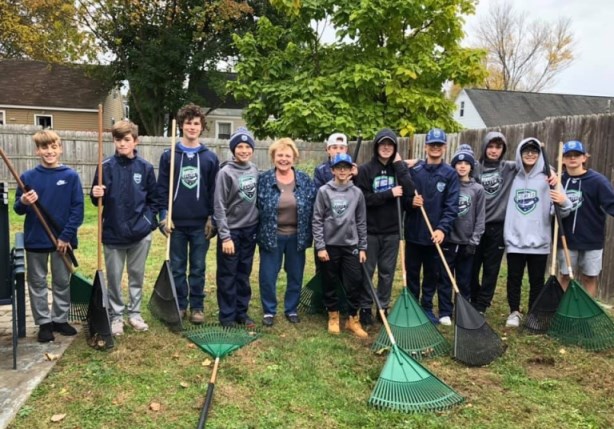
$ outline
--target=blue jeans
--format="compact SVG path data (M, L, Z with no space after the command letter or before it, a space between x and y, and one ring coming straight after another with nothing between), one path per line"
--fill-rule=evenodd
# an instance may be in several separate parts
M188 309L188 298L190 309L203 311L204 306L205 267L206 256L209 246L210 241L205 239L204 226L204 221L202 228L178 228L174 229L171 236L170 253L170 263L177 293L179 308L183 310ZM189 275L186 276L189 255Z
M270 251L265 250L260 246L260 262L259 277L261 301L264 314L268 314L275 315L277 306L276 287L277 280L283 261L285 270L287 277L287 284L284 301L285 309L285 314L296 314L301 292L305 262L305 251L298 252L297 247L297 235L288 236L282 235L277 235L277 246Z

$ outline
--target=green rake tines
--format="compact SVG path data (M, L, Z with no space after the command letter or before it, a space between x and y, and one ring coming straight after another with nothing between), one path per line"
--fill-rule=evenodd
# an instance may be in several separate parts
M413 358L418 360L447 354L450 350L450 345L427 316L412 294L404 287L402 293L397 300L388 317L390 327L398 346ZM375 351L391 347L391 342L383 326L371 349Z
M567 290L563 296L551 324L548 334L566 345L575 345L590 351L599 351L614 348L614 321L608 316L600 305L584 290L582 286L572 279Z

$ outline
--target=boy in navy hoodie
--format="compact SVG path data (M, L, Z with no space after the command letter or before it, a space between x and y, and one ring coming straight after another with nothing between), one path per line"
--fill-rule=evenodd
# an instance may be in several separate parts
M250 161L253 155L255 143L252 135L246 128L239 128L230 138L229 145L233 155L233 160L222 165L217 176L214 198L214 219L218 229L217 254L217 297L219 308L219 321L224 326L232 326L236 323L243 324L250 328L255 327L255 323L247 314L252 292L249 279L252 269L258 223L258 210L256 205L258 168Z
M567 196L572 202L571 214L563 220L563 226L572 259L572 267L578 268L582 276L581 283L590 295L596 298L598 290L598 277L601 271L603 251L605 239L605 229L606 213L614 217L614 190L609 180L601 174L584 166L589 156L581 141L567 141L563 149L563 163L565 167L561 183ZM569 275L563 251L561 249L558 256L561 276L561 284L565 289L569 283Z
M73 170L61 164L62 145L59 136L51 130L44 130L36 133L33 137L36 147L36 153L40 158L40 165L22 174L21 181L32 189L23 194L21 189L17 187L14 210L19 215L25 215L24 229L27 266L27 278L31 308L35 324L39 326L37 337L39 342L54 341L54 331L64 335L74 335L78 332L67 323L70 304L70 271L65 264L60 254L66 254L67 249L77 249L77 230L82 223L84 214L82 186L78 174ZM60 227L57 237L57 247L53 246L37 216L31 206L37 201L46 209L50 217ZM49 310L47 280L49 260L51 265L53 304Z
M205 262L210 240L216 234L211 218L214 209L213 202L216 176L219 169L219 162L217 156L199 141L205 122L205 116L202 108L193 104L188 104L180 109L177 115L177 122L183 134L175 149L174 187L172 199L173 203L172 220L166 219L167 209L161 209L162 228L165 233L172 232L170 248L170 262L176 288L179 307L183 318L189 305L191 310L190 321L195 324L202 324L204 320L205 274ZM161 156L159 164L158 187L162 204L168 201L170 166L170 150L165 150ZM189 273L186 275L189 263Z
M439 280L442 275L448 275L444 271L434 243L442 244L449 233L458 214L459 200L459 180L456 171L443 161L447 142L446 133L434 127L427 134L425 144L426 160L419 160L410 170L414 185L419 194L414 197L403 194L404 206L407 212L405 232L406 246L405 263L409 290L420 302L430 320L437 325L440 318L452 316L452 293L443 289ZM434 316L432 299L436 291L438 292L439 310L439 317ZM425 209L434 231L431 236L420 209L421 205ZM420 272L423 267L423 282L420 286Z
M100 197L104 206L102 216L102 240L104 247L106 274L108 289L112 334L116 336L122 335L124 323L123 316L126 310L122 296L122 273L127 265L129 296L130 300L127 309L128 322L136 331L148 331L148 326L141 316L141 304L145 265L151 244L151 232L157 228L157 213L159 204L153 165L137 154L136 147L138 143L138 127L130 121L123 120L113 124L112 133L116 153L102 162L103 186L98 186L98 169L96 171L90 196L93 204L97 205Z

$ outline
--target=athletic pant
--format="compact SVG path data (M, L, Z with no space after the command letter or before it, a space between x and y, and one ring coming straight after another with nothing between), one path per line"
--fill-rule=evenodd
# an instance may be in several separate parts
M469 301L470 298L470 286L473 263L473 255L466 255L465 252L466 245L448 243L444 243L442 249L449 267L452 273L455 277L457 286L462 296ZM441 281L444 286L444 291L448 290L452 292L452 286L451 281L444 267L442 265L441 277Z
M336 287L342 276L345 283L343 283L349 307L348 310L350 315L356 315L359 306L363 288L363 280L362 269L359 259L359 252L357 248L350 246L326 246L329 257L329 261L322 263L322 275L324 295L323 300L324 304L328 311L339 311L338 297Z
M485 231L477 248L474 256L473 263L471 286L471 301L476 310L484 312L491 304L495 291L503 255L505 250L503 238L503 223L487 223L485 227ZM480 270L483 270L481 284L480 281Z
M420 303L424 310L432 313L433 309L433 300L439 281L441 266L441 262L437 251L435 245L422 245L411 243L406 241L406 248L405 263L407 274L408 289ZM447 315L452 314L451 301L445 297L439 296L440 300L440 313ZM423 276L422 285L420 285L420 272L423 268Z
M507 296L510 309L510 313L514 311L520 311L521 293L521 289L525 266L528 268L528 272L530 288L529 295L529 309L531 308L544 285L545 279L545 273L548 256L547 254L530 254L508 253L507 256L508 272L507 285Z
M58 252L46 252L42 253L26 251L27 269L27 280L30 298L30 304L35 324L40 325L55 322L60 323L67 322L70 303L70 272L67 268ZM53 300L51 311L49 308L48 299L47 277L49 261L51 268L51 280Z
M375 235L370 234L368 237L366 269L372 279L376 268L378 273L377 292L378 296L383 308L389 308L390 306L392 288L397 261L399 246L399 234L383 235ZM364 279L363 293L361 291L360 308L365 309L371 309L373 304L372 296L368 291L369 286L368 279Z

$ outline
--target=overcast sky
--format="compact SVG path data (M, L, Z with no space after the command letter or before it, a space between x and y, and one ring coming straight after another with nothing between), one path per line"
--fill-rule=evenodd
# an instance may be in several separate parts
M591 95L614 96L614 0L513 0L515 9L532 13L545 20L555 22L560 16L569 17L572 21L572 29L575 40L575 52L576 58L571 66L560 74L555 83L543 92ZM477 17L488 13L489 4L497 0L481 0L475 15L467 18L465 30L470 35Z

